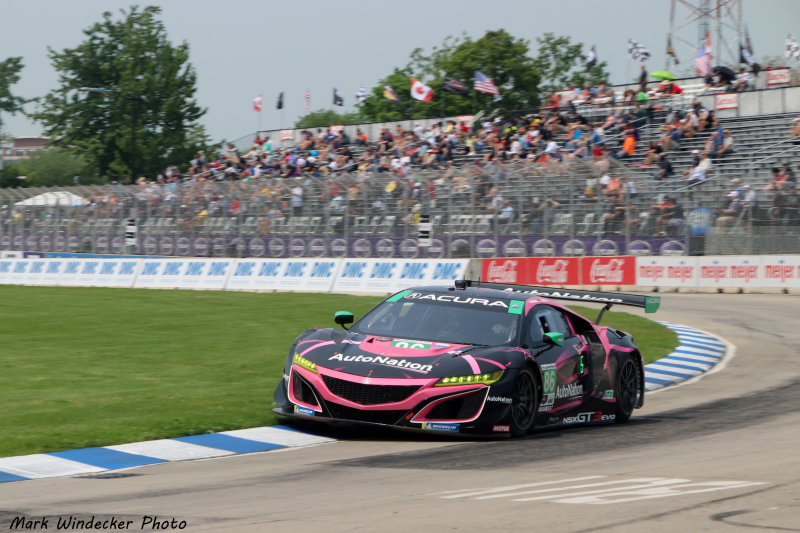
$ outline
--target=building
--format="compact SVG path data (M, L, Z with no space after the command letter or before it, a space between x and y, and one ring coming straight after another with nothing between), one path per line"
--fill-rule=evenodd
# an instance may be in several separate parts
M28 158L34 153L38 151L47 149L47 144L50 138L40 137L21 137L14 139L12 146L0 146L0 159L2 162L0 169L5 165L12 164L24 159Z

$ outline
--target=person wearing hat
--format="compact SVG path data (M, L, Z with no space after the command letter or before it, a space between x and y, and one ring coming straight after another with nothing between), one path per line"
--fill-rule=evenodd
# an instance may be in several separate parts
M731 226L736 222L740 215L743 207L739 191L735 190L731 190L726 194L727 200L726 205L720 211L715 223L715 228L718 230L723 230Z

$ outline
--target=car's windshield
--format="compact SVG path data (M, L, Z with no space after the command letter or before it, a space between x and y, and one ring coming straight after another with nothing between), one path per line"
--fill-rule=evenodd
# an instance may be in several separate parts
M507 307L500 306L492 307L478 303L463 303L443 302L426 299L401 299L396 301L384 301L369 312L356 323L351 330L358 333L389 337L427 340L451 343L483 345L507 345L515 340L520 315L508 313Z

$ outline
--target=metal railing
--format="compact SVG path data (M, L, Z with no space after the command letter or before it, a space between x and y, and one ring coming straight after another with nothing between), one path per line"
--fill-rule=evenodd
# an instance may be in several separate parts
M756 254L760 246L772 252L798 252L798 218L773 206L775 192L761 190L732 225L721 221L721 212L730 202L725 190L710 183L684 190L630 197L609 195L598 182L599 172L588 160L568 159L562 162L506 164L482 166L470 164L445 170L413 170L403 177L391 172L354 172L322 177L248 179L233 181L203 181L47 189L0 190L0 249L38 252L126 253L151 255L244 256L277 257L300 256L472 256L660 254L705 253L710 243L733 235L752 246L756 236L770 237L752 250ZM682 206L682 216L666 217L654 206L667 194ZM432 246L419 246L417 224L424 213L432 222ZM135 245L126 240L129 219L137 225ZM44 192L75 195L66 200L43 197ZM611 175L624 174L625 166L611 161Z

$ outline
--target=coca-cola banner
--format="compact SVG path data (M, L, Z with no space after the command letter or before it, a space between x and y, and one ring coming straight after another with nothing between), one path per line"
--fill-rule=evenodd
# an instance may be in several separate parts
M574 257L535 257L533 258L512 258L484 259L482 266L482 279L490 282L522 284L527 285L580 285L580 271L579 264L580 258Z
M603 285L607 284L620 285L636 285L636 258L629 256L619 256L615 257L587 257L581 258L581 285Z

